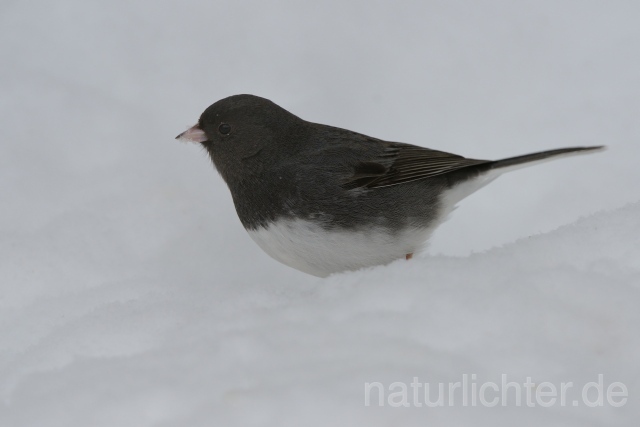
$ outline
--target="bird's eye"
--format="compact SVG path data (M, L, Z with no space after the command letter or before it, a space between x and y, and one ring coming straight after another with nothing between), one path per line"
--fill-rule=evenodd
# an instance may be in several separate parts
M230 133L231 131L231 127L229 124L223 123L221 123L218 129L221 134L226 135Z

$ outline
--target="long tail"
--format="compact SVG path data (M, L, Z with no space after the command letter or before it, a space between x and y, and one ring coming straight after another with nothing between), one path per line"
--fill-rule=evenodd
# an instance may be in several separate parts
M490 170L501 169L500 173L508 172L508 171L530 166L558 158L571 156L604 150L605 146L593 146L591 147L573 147L551 150L513 157L491 162ZM502 170L505 168L509 168L506 170Z
M451 182L457 182L446 195L448 202L446 205L453 206L458 202L486 185L504 173L541 163L558 158L571 156L604 150L607 147L601 146L595 146L591 147L574 147L558 149L518 156L480 164L462 169L451 174L452 178L455 177Z

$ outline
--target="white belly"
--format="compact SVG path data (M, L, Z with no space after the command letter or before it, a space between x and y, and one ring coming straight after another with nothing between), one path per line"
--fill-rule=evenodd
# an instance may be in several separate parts
M306 220L279 220L256 230L248 231L252 239L270 256L280 262L291 267L316 276L325 277L333 273L390 263L407 255L419 252L425 248L427 241L435 229L447 219L459 201L481 188L499 176L504 170L496 170L482 175L472 180L466 181L453 188L443 192L440 197L439 215L429 227L410 229L394 234L383 228L370 227L355 231L329 231L314 223Z
M325 277L333 273L388 263L420 250L430 235L434 227L418 229L392 234L381 228L371 228L358 231L328 231L313 222L302 220L278 220L267 227L248 231L252 239L270 256L280 262L301 271L320 277Z

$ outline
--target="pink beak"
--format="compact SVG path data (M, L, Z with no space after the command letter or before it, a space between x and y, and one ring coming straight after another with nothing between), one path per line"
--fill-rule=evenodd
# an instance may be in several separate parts
M180 134L175 138L179 140L201 143L207 140L205 132L196 124L184 132Z

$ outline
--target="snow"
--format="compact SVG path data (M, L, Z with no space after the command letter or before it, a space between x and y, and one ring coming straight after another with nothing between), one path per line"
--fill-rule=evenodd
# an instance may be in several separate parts
M639 3L616 1L597 4L573 1L471 2L322 2L94 2L7 2L0 7L0 42L6 65L0 69L0 201L0 403L0 426L286 426L549 425L631 425L638 417L640 262L640 167L640 94ZM414 143L478 158L498 158L565 146L607 144L608 152L553 162L505 175L463 202L433 237L429 255L376 268L319 279L285 267L263 254L240 226L226 188L199 147L174 141L212 101L235 93L253 93L271 99L305 119L344 127L386 139ZM365 383L380 382L387 391L393 382L455 383L465 376L500 383L502 374L515 382L575 383L569 405L525 405L417 407L365 406ZM628 401L622 407L573 405L583 385L597 380L602 374L605 387L619 381L628 389Z

